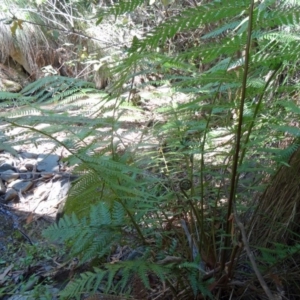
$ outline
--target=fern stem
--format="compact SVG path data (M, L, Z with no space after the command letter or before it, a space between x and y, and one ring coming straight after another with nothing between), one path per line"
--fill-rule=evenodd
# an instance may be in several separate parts
M117 200L123 207L128 214L129 217L133 225L141 239L143 244L146 245L146 240L140 228L139 227L139 226L134 219L133 215L131 213L125 204L119 199L120 200Z
M245 64L243 77L242 82L241 97L239 109L239 115L237 128L235 148L235 153L233 159L232 173L231 177L230 190L228 205L225 236L224 242L224 246L222 250L221 257L221 272L224 271L229 243L230 239L230 233L232 222L230 217L232 213L233 205L235 200L235 196L236 186L238 182L238 171L237 171L239 159L241 148L242 128L243 122L243 113L246 96L247 86L247 81L249 66L250 51L252 34L253 13L254 9L254 0L252 0L249 9L249 17L247 35L247 40L245 54Z
M267 81L265 85L264 89L259 98L250 124L248 128L247 133L244 144L245 146L242 151L239 162L239 167L242 163L246 152L246 145L247 145L251 135L253 127L254 127L256 118L258 114L264 95L269 85L280 68L282 64L282 63L278 65L278 66L273 72Z
M204 225L204 175L205 165L204 160L205 148L205 144L207 136L207 134L211 120L212 116L212 109L207 117L207 121L205 125L205 130L204 128L202 140L200 144L200 151L201 155L200 162L200 194L201 204L200 202L201 208L201 224L201 228L200 243L199 241L200 246L204 243L203 241L205 237L205 234L203 228L204 228L203 223ZM220 91L222 84L222 82L220 82L216 91L212 103L213 106L215 104L218 96L218 92ZM228 61L228 66L230 65L231 61ZM203 248L199 247L199 251Z
M12 125L13 126L28 129L32 131L40 134L45 136L54 141L61 146L65 147L69 152L77 158L81 160L83 160L78 156L62 142L57 139L53 136L52 135L30 126L18 124L5 118L1 118L1 122L2 120Z

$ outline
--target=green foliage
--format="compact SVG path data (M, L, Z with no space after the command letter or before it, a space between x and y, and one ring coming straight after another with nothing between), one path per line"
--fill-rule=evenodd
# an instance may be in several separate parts
M122 15L126 13L129 13L133 11L138 7L143 5L145 1L141 0L134 0L132 1L121 1L107 8L105 12L98 13L98 19L97 23L99 24L102 20L103 16L118 16Z
M39 103L48 104L52 103L57 104L65 104L74 102L78 99L81 99L89 94L94 93L97 91L92 83L67 77L57 76L48 76L33 82L22 89L19 93L3 92L0 93L0 107L4 108L28 106L31 108L25 108L12 113L6 114L9 116L14 116L35 115L40 112L46 112L36 105L41 104ZM58 115L51 114L51 116L44 116L44 122L50 117L50 122L58 124L61 124L65 117L62 117ZM29 124L35 124L40 123L40 116L36 120L34 116L32 118L28 118ZM57 120L54 120L55 116Z
M73 94L77 94L77 98L78 97L82 96L89 92L96 92L91 88L94 88L94 84L80 80L75 80L71 78L59 76L47 76L31 83L24 88L20 93L26 97L34 97L31 99L37 103L50 101L55 102L61 100Z
M103 202L91 207L90 208L90 213L89 217L78 219L74 213L70 216L67 216L59 221L59 223L54 225L46 230L44 233L48 238L53 239L58 238L65 242L69 241L72 245L70 254L73 256L82 255L81 260L85 262L95 257L95 253L97 253L97 257L101 258L106 254L110 252L112 246L118 242L121 242L122 236L121 226L125 226L126 222L124 218L125 214L123 207L117 202L114 203L114 207L111 209ZM59 236L57 236L57 232L59 232Z
M241 229L235 222L235 217L243 218L245 224L250 223L257 203L254 199L266 188L263 181L275 173L279 163L287 164L290 156L298 149L299 129L289 123L299 116L299 87L297 74L293 66L299 63L299 47L296 25L299 21L299 4L286 8L282 2L273 7L274 1L253 2L231 1L214 1L184 10L157 26L142 39L134 39L125 59L111 70L121 78L114 85L110 96L96 98L93 107L86 103L80 116L60 112L56 114L30 104L44 115L31 115L28 120L18 114L30 115L31 111L16 112L1 119L14 126L20 126L35 132L32 140L39 142L40 136L52 137L58 145L66 147L71 153L69 164L78 164L74 171L81 175L71 189L65 208L65 217L44 232L49 239L63 241L69 248L71 256L79 256L81 263L101 260L93 272L86 272L67 285L61 296L67 298L87 292L127 295L132 294L131 282L135 274L149 291L151 274L158 285L167 285L168 297L187 299L199 297L231 297L226 289L218 290L220 277L229 282L239 270L228 269L243 256L235 250L239 246ZM156 138L155 147L141 150L148 141L144 140L128 145L117 130L126 122L135 121L134 111L119 95L122 86L136 76L161 73L161 80L141 84L140 89L153 83L157 86L167 83L173 92L169 102L154 112L162 121L155 121L142 133ZM88 83L53 77L35 83L14 96L6 94L11 100L29 96L40 101L59 101L66 106L77 103L79 94L94 91ZM283 260L298 253L298 247L290 248L269 240L270 248L248 245L260 250L259 264L268 266L260 269L264 276L277 260ZM165 45L182 32L192 33L199 28L213 28L204 33L198 42L185 51L173 54L166 50ZM107 14L117 15L132 11L143 3L137 0L118 3L107 10ZM135 258L123 257L113 263L103 263L124 246L139 253ZM60 141L53 135L64 130L70 134L67 140ZM283 150L277 145L288 136L292 142ZM41 131L34 128L41 122L51 124ZM179 92L184 94L184 100L175 98ZM153 52L158 47L161 53ZM44 87L51 83L51 89ZM243 291L248 296L246 287Z

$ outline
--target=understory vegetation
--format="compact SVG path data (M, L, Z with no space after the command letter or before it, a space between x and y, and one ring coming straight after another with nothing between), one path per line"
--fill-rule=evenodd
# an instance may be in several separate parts
M44 231L44 237L63 246L70 259L77 257L82 270L66 281L59 294L60 299L82 299L96 294L101 299L298 299L300 292L299 254L300 250L299 205L300 131L299 126L300 2L287 0L170 1L151 1L131 0L97 4L92 1L70 1L74 7L81 5L80 13L93 14L97 24L105 24L105 20L124 20L123 26L140 27L144 34L133 36L129 45L105 57L105 80L109 79L105 89L99 90L89 76L65 77L54 74L33 81L17 93L0 92L1 123L6 125L4 134L0 139L4 149L13 152L13 146L25 143L43 143L50 139L68 150L70 155L64 159L80 176L74 181L64 208L64 216ZM0 287L0 291L5 295L8 287ZM41 8L52 1L42 1ZM91 63L94 57L84 57ZM22 130L15 134L16 126Z

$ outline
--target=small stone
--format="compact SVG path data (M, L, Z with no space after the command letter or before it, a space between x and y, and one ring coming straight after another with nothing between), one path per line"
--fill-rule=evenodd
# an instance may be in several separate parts
M22 86L17 82L10 80L2 78L1 81L1 89L2 91L13 92L18 92L22 90Z
M20 172L24 173L29 171L29 172L33 171L36 165L36 160L31 159L28 159L24 160L19 168L19 172Z
M19 174L15 172L12 170L7 170L5 171L0 173L0 178L5 181L10 182L17 179L18 177L19 179Z
M9 184L9 188L10 187L19 192L20 191L22 193L27 191L33 186L33 182L31 181L16 180L16 181L12 182L14 183Z
M18 169L18 170L20 173L24 173L28 171L27 170L25 166L23 165L21 165Z
M25 173L20 173L19 179L22 179L23 181L26 180L34 179L34 178L33 174L28 172L23 172Z
M25 167L28 171L32 171L34 169L35 165L31 163L27 163L26 162Z
M14 170L14 168L11 164L7 163L5 163L1 165L0 168L0 172L4 172L8 170Z
M22 158L27 159L25 158L30 159L37 159L38 155L39 154L27 152L21 152L20 155Z
M7 189L4 199L5 202L8 202L17 198L18 196L17 190L16 192L14 189L10 188L8 189Z
M0 179L0 195L2 195L6 193L6 187L3 182L1 178Z
M37 166L37 170L41 172L58 172L59 170L59 166L58 162L60 158L58 155L54 154L44 155L46 154L43 154L39 155L37 160L38 162Z

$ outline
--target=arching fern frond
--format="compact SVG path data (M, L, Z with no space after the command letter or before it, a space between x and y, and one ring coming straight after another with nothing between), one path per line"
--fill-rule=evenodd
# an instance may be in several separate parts
M64 290L60 292L60 296L63 298L74 297L79 295L84 292L89 292L92 294L96 293L98 288L102 282L104 278L108 276L108 271L103 270L96 268L95 267L94 272L86 272L81 274L80 277L68 283Z
M137 7L142 6L145 2L142 0L131 0L129 1L121 1L112 6L108 7L104 13L102 12L99 14L97 14L98 20L98 24L100 23L104 15L105 16L115 16L115 17L125 14L123 13L128 13L134 11Z
M225 25L212 31L202 36L201 39L203 40L211 38L215 38L223 34L229 35L228 34L230 33L227 31L231 30L235 30L240 26L241 22L240 20L236 21L232 21L234 22L223 24Z
M264 14L260 14L257 21L257 26L262 29L269 29L274 27L275 26L291 25L298 24L300 19L299 5L294 5L296 6L286 9L284 9L280 4L278 8L272 8L269 12L265 11Z
M121 234L119 224L125 224L125 215L123 207L120 205L116 204L111 208L103 202L101 202L91 208L89 217L78 219L74 213L70 216L66 216L61 219L58 224L54 224L44 232L45 236L51 239L58 239L65 242L72 242L70 251L70 255L75 255L73 256L81 255L81 263L85 262L95 257L95 255L100 258L109 252L111 247L115 243L112 241L119 242L123 239Z
M34 97L38 103L43 102L50 99L54 102L64 98L79 91L84 88L89 88L89 91L92 91L91 88L94 88L94 84L89 82L84 81L72 78L60 76L46 76L35 81L28 85L23 89L21 90L20 94L27 96L34 96Z
M249 1L211 1L198 7L183 9L180 14L159 25L142 39L134 39L125 59L113 68L113 73L120 76L110 96L79 101L79 97L93 92L93 87L88 84L66 78L47 78L24 89L17 97L33 97L38 101L61 102L60 111L45 107L31 111L24 109L23 117L32 114L28 120L12 112L7 119L13 126L24 125L24 138L26 130L32 129L35 135L27 140L39 143L45 142L37 135L55 136L60 130L66 132L68 136L62 143L56 139L57 143L68 148L73 155L67 161L78 165L73 171L81 176L73 184L65 209L66 216L46 231L45 235L53 239L60 239L70 246L70 255L78 255L83 263L97 258L106 262L113 248L121 245L141 247L141 256L135 260L124 260L102 265L103 270L87 273L70 284L62 294L67 297L84 292L95 292L99 288L102 292L129 293L129 280L136 274L145 287L149 288L149 274L154 274L156 282L165 282L175 294L187 289L187 299L211 296L209 282L203 282L203 265L213 269L219 262L218 253L222 247L220 241L224 240L224 223L219 226L214 222L220 213L220 220L228 220L220 209L230 190L240 212L246 211L245 203L249 194L229 185L230 176L235 177L234 183L241 179L240 173L251 173L259 176L267 170L259 165L261 161L270 161L271 152L283 161L296 150L296 144L282 152L272 152L270 147L276 138L287 133L298 139L300 135L298 127L284 124L278 119L279 111L271 105L273 97L293 97L294 105L280 105L283 113L299 114L297 95L291 93L299 88L293 82L290 89L283 88L288 79L278 87L276 73L299 60L299 40L285 31L286 38L280 39L280 26L288 26L300 14L278 3L273 12L270 8L274 1L254 2L253 28L249 27ZM131 141L132 147L126 145L119 129L125 123L122 118L126 112L133 112L122 98L114 99L115 94L119 96L124 84L133 83L133 77L145 76L150 73L161 73L159 78L149 81L157 85L167 84L169 98L153 112L154 122L143 131L155 138L150 149L139 151L149 141ZM171 44L173 37L180 32L188 32L196 29L204 29L197 41L180 53L168 53L165 43ZM139 0L118 3L107 10L108 14L118 15L144 4ZM181 218L187 222L196 250L189 245L189 237L182 230ZM81 107L80 116L66 113L63 108L71 109L72 105ZM50 123L41 131L35 129L40 122ZM243 191L257 188L256 181L252 181ZM173 91L185 92L184 97L178 100ZM191 184L184 191L180 184L184 180ZM232 171L232 156L239 165L234 165L236 173ZM154 92L149 102L161 96ZM247 45L250 52L249 57L243 53ZM166 259L166 254L173 255L173 261ZM152 47L158 47L161 52L156 54ZM141 87L146 86L150 82L142 82ZM226 254L222 260L225 268ZM226 231L226 238L230 236L230 231ZM274 78L268 79L269 71ZM242 151L235 147L240 144ZM291 48L287 53L282 51Z
M219 2L211 2L207 4L200 6L196 8L189 8L182 12L180 16L177 16L169 20L158 26L152 31L148 33L145 39L139 41L137 40L133 41L131 52L136 52L137 49L141 50L145 50L149 47L154 48L164 44L166 40L173 37L177 32L199 28L201 26L213 22L227 18L233 17L239 14L242 10L247 9L248 5L249 5L248 1L240 1L230 0L225 3Z

